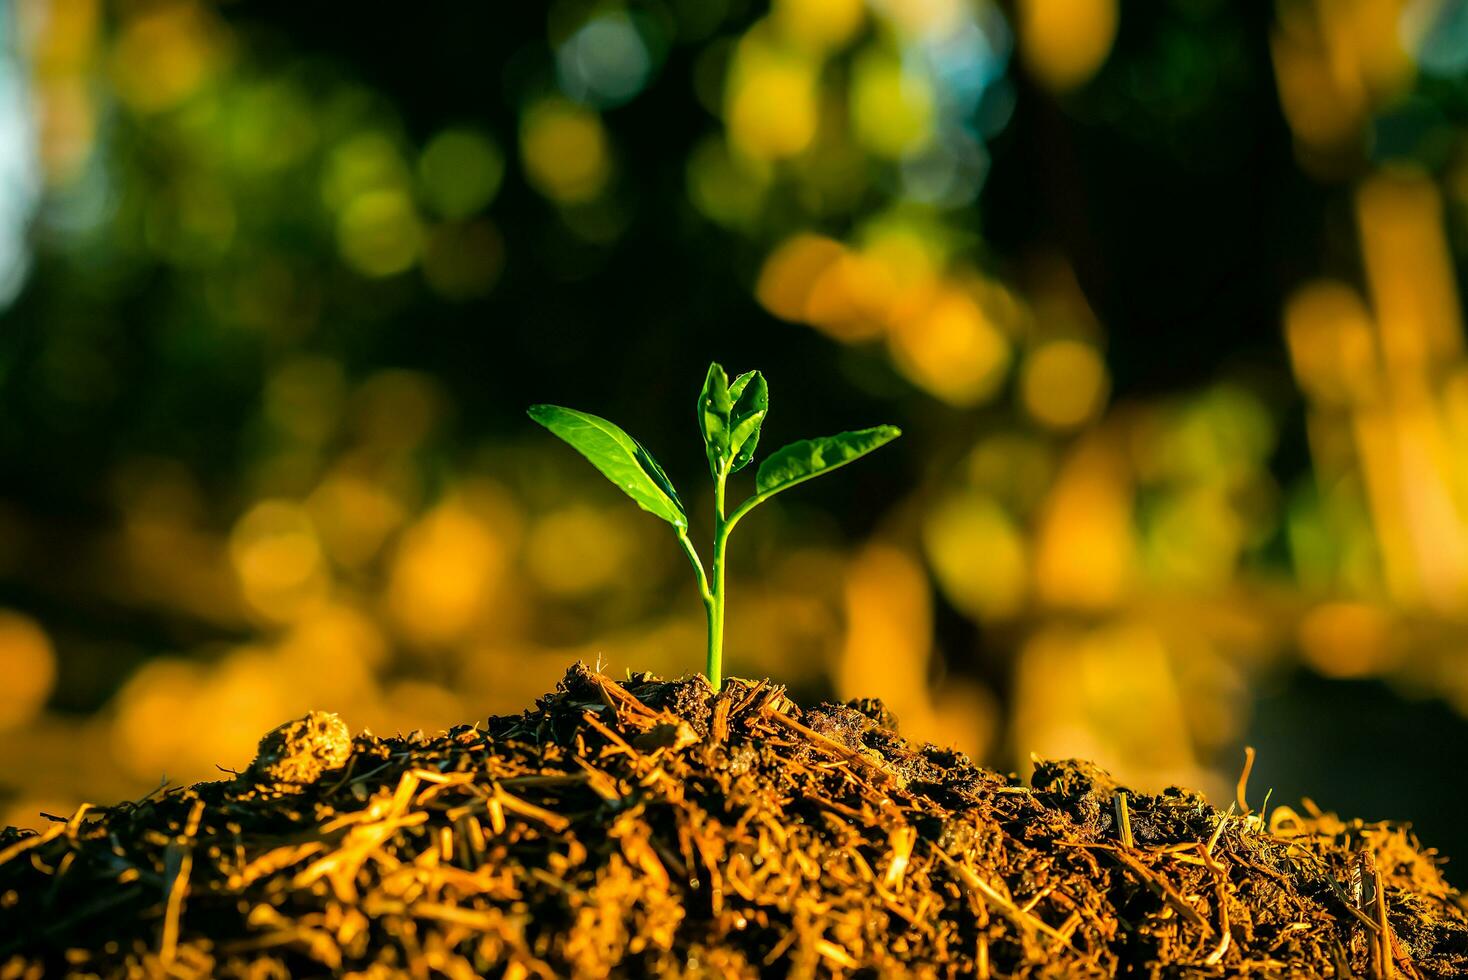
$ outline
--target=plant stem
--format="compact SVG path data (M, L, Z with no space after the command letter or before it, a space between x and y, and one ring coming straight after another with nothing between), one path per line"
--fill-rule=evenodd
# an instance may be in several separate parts
M758 505L773 496L773 492L766 492L752 495L740 504L724 524L724 532L726 536L744 516Z
M676 530L679 542L695 571L701 599L707 608L711 606L713 599L703 565L692 542L688 537L686 528L680 527Z
M720 691L722 684L722 654L725 599L725 553L729 526L725 520L725 487L728 471L727 465L716 476L714 541L712 563L711 600L708 604L708 642L706 672L709 682L715 692Z

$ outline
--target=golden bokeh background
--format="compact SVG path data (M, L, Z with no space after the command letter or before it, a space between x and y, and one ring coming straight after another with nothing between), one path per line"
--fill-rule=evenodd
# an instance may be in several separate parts
M1468 383L1461 286L1468 249L1468 6L1455 0L1177 0L1124 7L1116 0L560 0L544 9L337 14L181 0L16 0L0 22L0 825L244 766L262 731L314 707L380 732L434 729L526 707L575 660L676 675L699 665L704 615L671 537L519 414L529 401L562 401L621 421L657 453L688 500L704 500L691 402L708 359L765 370L774 394L767 441L892 420L909 431L900 446L747 523L735 542L727 655L734 674L774 676L804 697L882 696L913 738L956 744L988 763L1025 772L1031 754L1090 757L1143 787L1177 781L1229 796L1246 741L1262 748L1256 780L1336 806L1417 819L1429 843L1468 848L1450 817L1468 744Z

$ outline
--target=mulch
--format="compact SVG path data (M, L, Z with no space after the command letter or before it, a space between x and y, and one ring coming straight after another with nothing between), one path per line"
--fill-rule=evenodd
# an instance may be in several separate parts
M43 832L0 830L0 980L58 975L220 977L348 976L353 977L1056 977L1441 977L1468 975L1468 919L1461 896L1442 879L1438 859L1399 824L1340 819L1311 806L1220 810L1190 791L1132 792L1084 761L1039 762L1028 785L938 746L907 744L879 701L799 707L773 682L733 680L715 697L701 677L666 682L644 674L617 681L578 664L532 710L432 736L352 736L336 716L317 712L268 733L252 766L228 780L160 790L137 802L82 809Z

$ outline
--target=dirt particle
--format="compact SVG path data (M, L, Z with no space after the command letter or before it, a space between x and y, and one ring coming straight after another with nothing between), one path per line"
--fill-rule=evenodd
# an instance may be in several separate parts
M324 774L345 766L353 751L352 738L344 721L332 712L312 711L305 716L278 726L261 739L256 756L249 769L250 774L261 781L299 788L315 782Z

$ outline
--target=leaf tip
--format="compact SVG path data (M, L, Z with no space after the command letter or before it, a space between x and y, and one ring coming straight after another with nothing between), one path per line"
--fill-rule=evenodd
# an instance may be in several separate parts
M553 423L557 420L558 416L563 417L569 410L561 406L549 404L535 404L527 407L527 415L537 423L549 429L554 429Z

